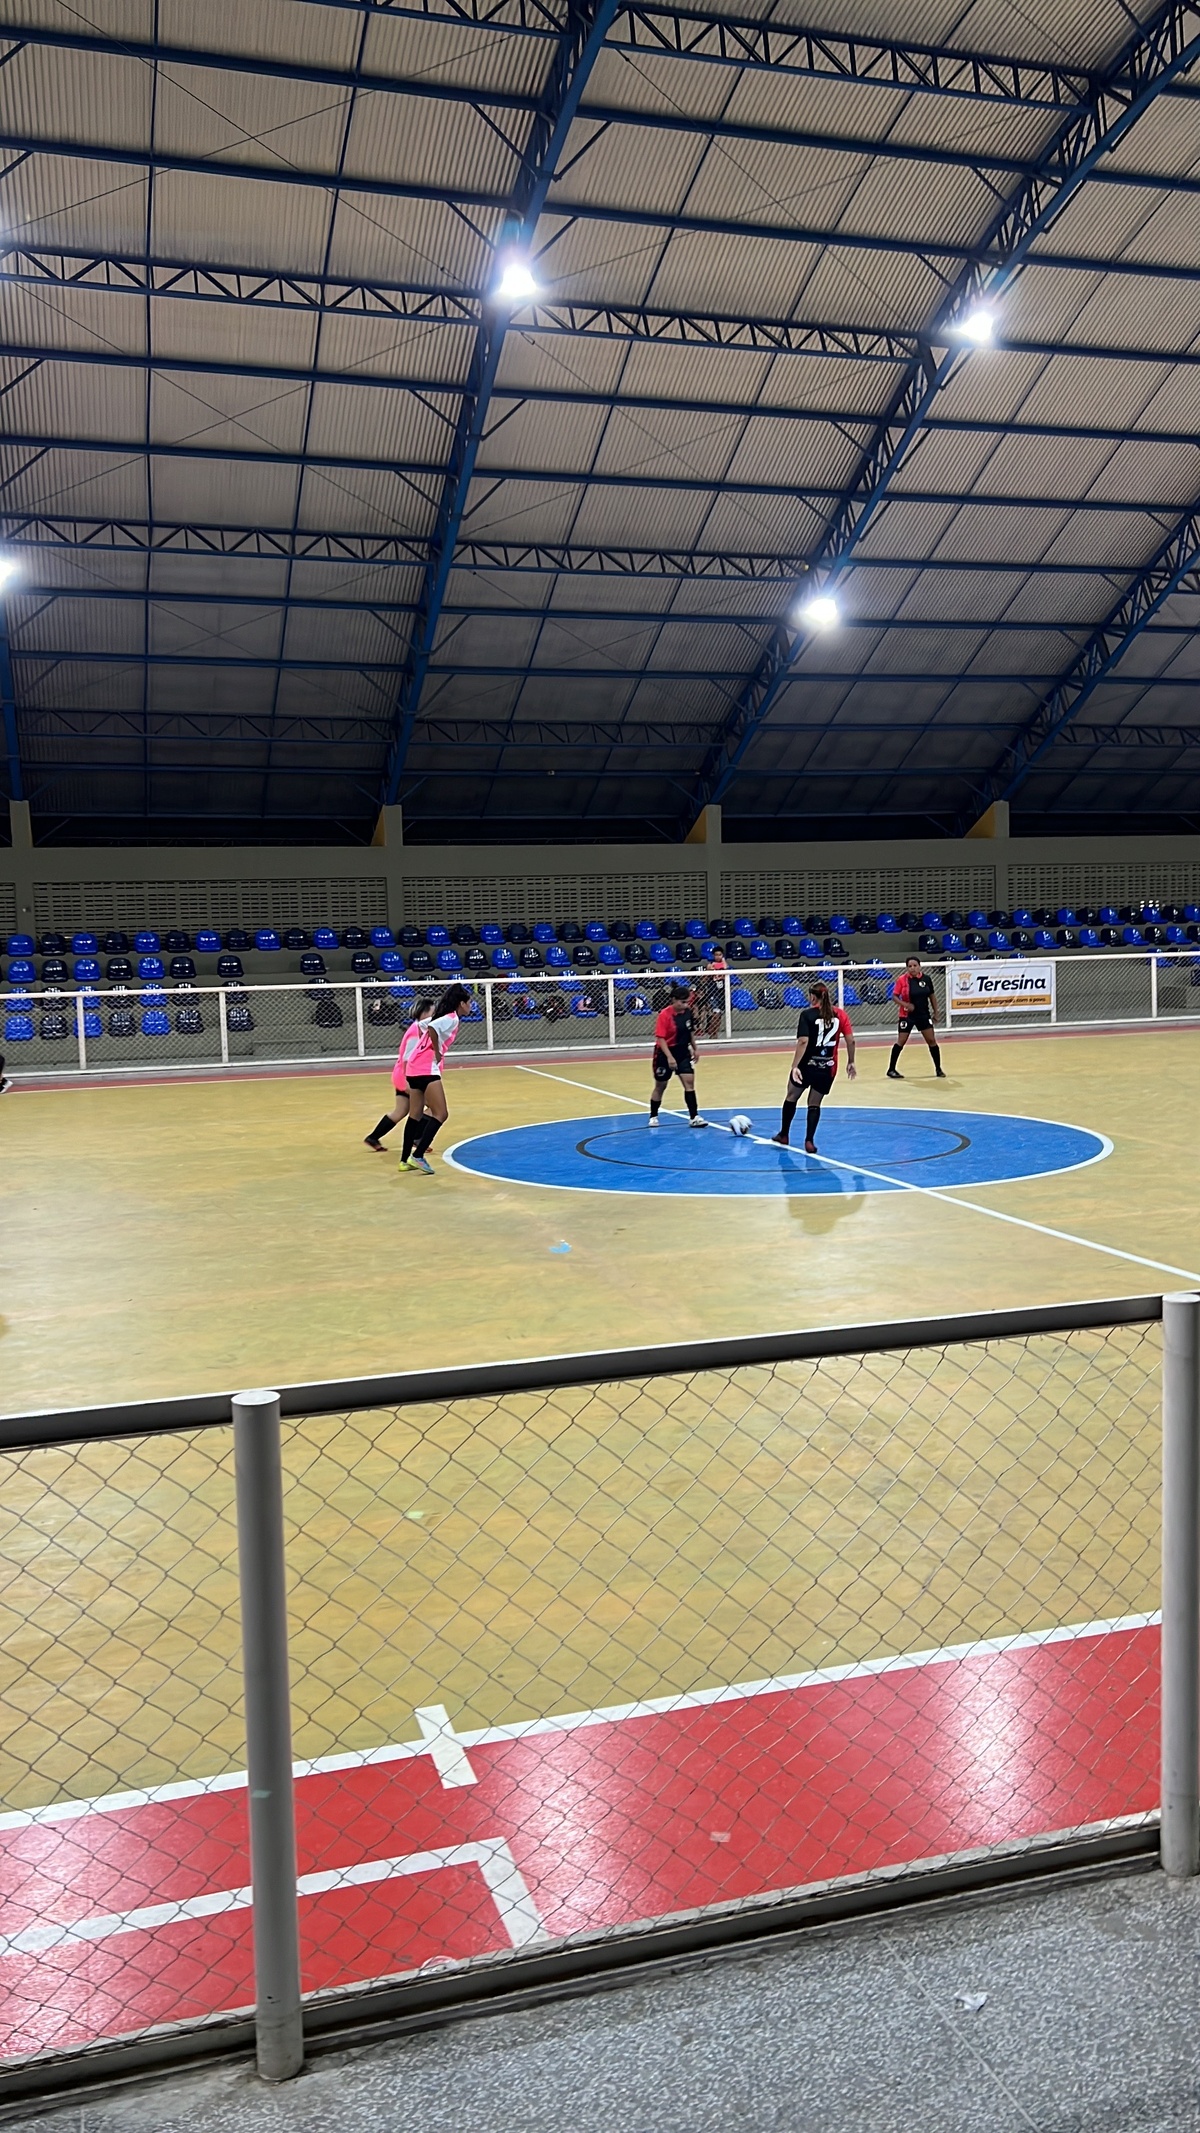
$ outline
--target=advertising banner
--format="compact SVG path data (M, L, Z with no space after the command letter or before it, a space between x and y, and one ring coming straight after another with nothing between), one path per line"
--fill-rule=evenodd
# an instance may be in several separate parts
M957 1019L1002 1011L1006 1013L1047 1012L1054 1014L1056 963L1051 959L1031 960L993 961L950 965L948 999L950 1018Z

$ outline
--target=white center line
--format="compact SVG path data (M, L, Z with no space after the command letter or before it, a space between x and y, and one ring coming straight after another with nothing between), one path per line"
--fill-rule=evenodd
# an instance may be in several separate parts
M953 1196L959 1188L925 1186L872 1169L860 1163L850 1163L818 1153L803 1160L821 1162L834 1169L879 1182L901 1191L916 1193L941 1204L960 1208L1046 1237L1179 1278L1192 1286L1200 1283L1200 1273L1058 1229ZM522 1067L518 1069L599 1095L633 1104L639 1109L648 1109L648 1105L638 1099L538 1069ZM757 1145L768 1147L778 1146L768 1136L748 1135ZM730 1128L717 1122L715 1130L728 1132Z

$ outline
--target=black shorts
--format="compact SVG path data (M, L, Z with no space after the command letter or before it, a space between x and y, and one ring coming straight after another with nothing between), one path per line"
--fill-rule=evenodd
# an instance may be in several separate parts
M669 1054L656 1047L653 1063L653 1073L655 1081L665 1086L674 1074L681 1076L694 1072L694 1060L691 1054L686 1052L673 1051Z
M834 1068L823 1066L814 1061L794 1069L789 1076L789 1095L793 1095L796 1088L807 1089L823 1098L830 1094L834 1077Z
M907 1037L914 1029L922 1032L931 1030L934 1026L932 1016L928 1008L915 1010L911 1013L902 1013L899 1018L898 1035Z
M415 1075L410 1074L406 1077L409 1088L424 1092L432 1082L438 1082L443 1078L439 1075L419 1074Z

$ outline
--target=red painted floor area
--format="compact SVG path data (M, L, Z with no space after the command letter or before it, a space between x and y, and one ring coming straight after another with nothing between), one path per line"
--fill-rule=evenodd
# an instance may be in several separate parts
M305 1990L345 1985L573 1933L642 1920L1152 1810L1157 1798L1158 1628L1138 1626L828 1678L645 1715L603 1716L510 1737L466 1734L442 1753L406 1746L370 1764L302 1776L297 1785ZM253 1995L244 1787L239 1784L181 1799L98 1806L70 1819L0 1819L0 2056L46 2052L248 2005Z

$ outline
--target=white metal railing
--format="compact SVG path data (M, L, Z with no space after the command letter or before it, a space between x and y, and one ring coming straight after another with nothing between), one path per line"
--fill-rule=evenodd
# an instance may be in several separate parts
M22 986L0 992L0 1043L9 1073L46 1075L178 1071L247 1065L391 1061L412 999L453 982L455 973L215 984L83 986L36 992ZM778 1043L791 1036L807 982L822 976L863 1037L885 1032L897 1018L891 988L902 961L747 962L717 974L686 965L650 964L636 969L463 973L477 1004L459 1036L459 1054L571 1049L634 1051L648 1046L657 998L674 977L709 982L708 1006L698 1019L698 1042ZM945 1029L1059 1028L1200 1021L1200 947L984 958L940 958L923 964L936 983L939 1024ZM953 975L1009 964L1052 972L1049 999L1039 1008L956 1006ZM199 1009L200 1030L179 1030L176 1019L186 1008Z

